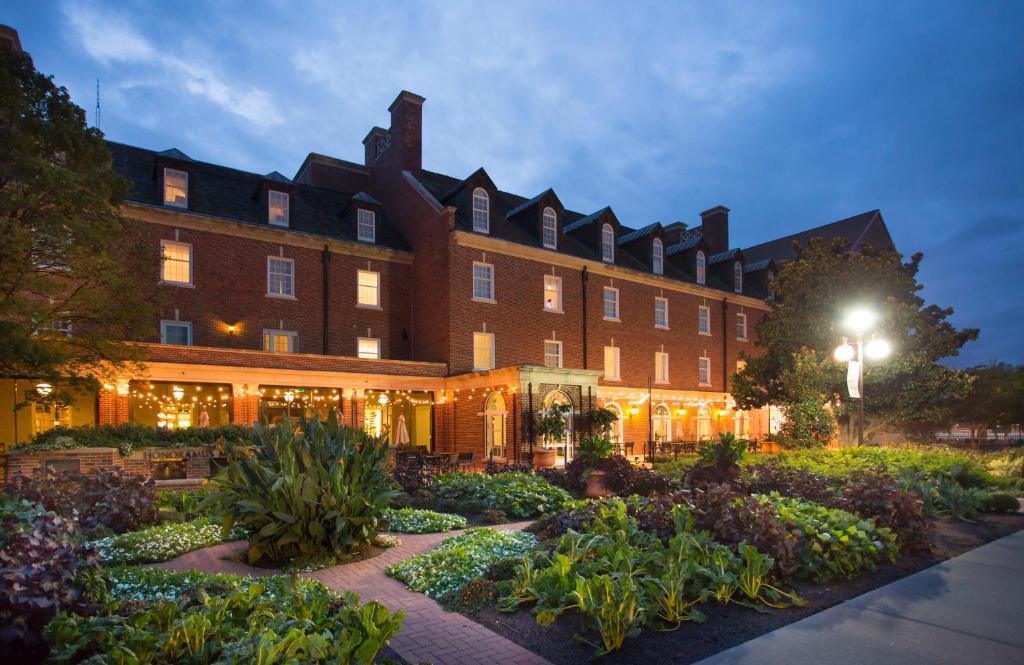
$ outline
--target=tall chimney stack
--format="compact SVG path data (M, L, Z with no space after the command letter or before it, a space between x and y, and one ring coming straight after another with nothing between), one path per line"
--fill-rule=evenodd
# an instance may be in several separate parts
M711 254L716 254L729 249L729 237L728 220L729 208L719 205L700 213L701 219L702 236Z

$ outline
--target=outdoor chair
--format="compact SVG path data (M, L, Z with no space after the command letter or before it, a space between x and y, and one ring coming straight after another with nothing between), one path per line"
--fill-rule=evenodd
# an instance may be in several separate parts
M475 459L476 455L474 451L468 452L459 452L456 462L457 471L466 471L470 472L474 471L476 466Z

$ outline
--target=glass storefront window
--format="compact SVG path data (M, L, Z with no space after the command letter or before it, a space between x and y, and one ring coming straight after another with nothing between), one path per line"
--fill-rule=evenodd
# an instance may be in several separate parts
M172 430L193 427L216 427L230 424L232 396L230 384L206 384L133 381L130 387L130 419L132 423Z
M366 391L365 396L364 429L375 437L386 433L389 442L401 448L415 448L427 451L433 450L432 437L433 394L429 392L411 391Z
M295 423L302 417L309 418L315 415L322 420L327 420L331 412L336 411L340 423L345 421L341 412L341 390L336 388L321 388L290 386L260 386L261 417L269 424L274 425L283 421L286 416Z

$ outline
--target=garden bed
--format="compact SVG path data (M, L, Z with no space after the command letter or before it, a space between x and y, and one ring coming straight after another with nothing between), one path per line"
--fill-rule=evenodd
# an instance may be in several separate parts
M807 602L806 606L761 613L733 604L723 605L708 603L700 606L708 621L702 624L688 623L671 632L644 631L638 638L626 640L622 650L600 657L601 663L671 662L678 665L695 662L936 564L1024 528L1024 514L983 514L972 522L943 518L931 520L933 527L930 537L933 552L928 555L904 555L894 564L883 565L874 571L866 571L852 580L838 580L823 584L805 581L793 585L793 590ZM587 624L577 612L569 610L548 626L539 626L534 615L525 609L508 615L492 607L487 607L466 616L558 665L592 663L593 647L575 641L574 635L587 633Z

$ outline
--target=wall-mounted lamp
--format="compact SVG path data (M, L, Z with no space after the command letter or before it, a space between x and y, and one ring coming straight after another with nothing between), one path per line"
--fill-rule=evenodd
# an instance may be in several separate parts
M233 335L235 333L236 329L236 325L234 324L228 324L227 326L227 330L229 334L229 335Z
M680 408L678 409L677 410L677 415L680 416L685 416L687 412L685 408Z
M40 382L42 383L36 384L35 389L38 394L44 398L51 394L53 388L51 384L44 382Z
M729 415L730 411L727 409L723 409L718 412L719 416L723 417Z
M640 411L639 407L635 406L631 406L629 410L630 415L633 416L638 415Z
M178 386L174 386L171 392L174 399L179 401L183 398L184 394L184 389Z
M126 396L129 394L130 386L129 382L126 380L119 380L116 387L116 391L119 396Z

